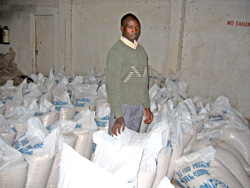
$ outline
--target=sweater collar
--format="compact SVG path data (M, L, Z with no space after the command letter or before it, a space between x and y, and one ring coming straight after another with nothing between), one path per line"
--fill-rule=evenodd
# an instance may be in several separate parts
M136 40L134 40L134 43L125 38L126 37L121 36L120 40L125 44L133 49L136 49L138 44Z

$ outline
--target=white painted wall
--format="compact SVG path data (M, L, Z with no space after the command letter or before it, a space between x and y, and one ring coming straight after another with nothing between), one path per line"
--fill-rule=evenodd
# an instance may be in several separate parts
M139 41L144 47L148 54L149 58L149 63L152 67L156 67L160 70L164 70L166 63L166 50L168 41L169 21L169 12L170 10L169 1L156 0L144 1L118 1L114 0L92 1L83 1L78 0L73 1L72 10L72 63L72 71L79 74L84 71L92 69L94 66L99 71L103 71L105 68L105 61L108 50L121 36L120 25L120 18L127 13L131 12L137 16L141 23L141 34Z
M5 45L0 45L0 53L6 53L10 46L16 51L17 56L15 61L20 69L28 75L33 73L32 63L34 55L32 28L33 22L32 15L41 14L52 14L55 18L55 28L54 32L55 52L54 59L56 72L62 66L66 66L66 73L82 74L95 67L99 71L104 71L106 54L113 43L122 35L119 29L121 17L128 12L134 13L141 21L142 31L139 41L149 54L149 64L162 74L170 68L175 71L178 69L182 71L182 75L189 83L188 93L190 97L197 96L206 97L210 96L215 98L222 94L228 97L233 107L239 110L246 117L250 118L250 102L249 89L250 79L247 74L250 70L249 58L250 54L250 27L235 26L236 21L250 23L250 0L139 0L102 0L46 0L42 1L36 0L0 0L0 22L1 26L8 25L11 31L11 45ZM228 21L234 21L233 26L227 25Z
M57 0L47 0L43 1L35 0L34 1L30 0L25 0L21 1L17 0L0 0L0 24L3 28L6 24L10 30L10 44L8 45L0 44L0 53L5 53L9 52L9 48L12 47L16 53L15 62L20 69L23 73L29 75L33 73L34 50L35 52L34 45L35 41L34 36L34 28L35 24L34 19L34 15L54 15L55 21L55 32L57 32L58 12L58 4ZM57 45L57 38L55 38L55 53L58 54ZM57 62L57 56L54 57L55 65Z
M186 5L183 39L183 43L181 69L183 73L183 77L186 78L189 84L189 96L200 96L207 97L211 96L215 98L221 95L227 96L233 106L243 113L243 116L250 117L250 97L249 93L250 89L250 79L249 75L250 69L250 25L246 27L233 26L227 25L228 21L235 21L247 22L250 24L250 1L244 0L219 0L215 1L211 0L205 0L201 1L197 0L187 0Z

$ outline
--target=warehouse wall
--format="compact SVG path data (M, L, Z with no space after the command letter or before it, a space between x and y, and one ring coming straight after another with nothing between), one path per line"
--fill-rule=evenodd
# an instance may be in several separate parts
M10 45L0 44L0 53L5 53L9 52L9 47L12 47L16 53L15 61L20 69L26 74L29 75L34 72L34 55L35 51L34 47L35 43L34 32L35 32L35 28L34 15L54 15L55 20L54 20L56 28L57 28L58 3L57 0L46 0L42 1L36 0L31 1L29 0L21 0L23 1L15 0L0 0L0 24L3 28L6 24L10 30ZM57 44L56 46L55 53L57 53ZM58 61L55 58L54 61ZM58 42L54 41L56 45L56 43ZM57 32L57 29L54 30Z
M52 32L54 36L54 68L57 72L61 66L66 66L66 73L82 74L95 67L97 71L104 71L106 54L111 45L120 37L121 33L119 29L120 19L126 12L131 12L137 15L142 25L142 31L139 41L145 48L149 56L149 64L160 73L165 73L170 67L173 71L181 70L183 78L189 82L189 97L198 96L206 97L211 96L215 98L222 94L228 97L233 107L242 112L244 116L250 118L250 98L248 94L249 90L250 79L247 75L250 68L249 58L250 54L249 40L250 30L249 24L250 12L250 0L205 0L201 1L195 0L118 0L55 0L51 1L27 0L20 1L16 0L0 0L0 22L1 26L8 25L11 31L11 45L0 45L0 53L7 53L10 46L17 52L16 62L21 70L28 75L34 72L35 51L34 16L39 15L54 15L54 28Z
M106 55L109 49L121 36L120 25L120 20L123 15L129 12L133 13L138 16L142 27L141 34L139 41L145 48L149 56L149 61L151 65L160 69L161 70L165 69L166 55L166 50L168 41L169 9L170 11L169 1L156 0L152 1L142 1L144 0L136 1L133 0L129 1L122 1L110 0L96 1L90 0L86 1L74 0L72 7L72 61L72 70L77 73L81 73L84 69L90 70L94 65L98 71L103 71L105 67L105 63Z
M247 117L250 117L250 76L249 78L250 67L250 0L218 0L220 1L206 0L201 1L195 0L187 0L185 8L185 18L183 34L183 44L181 64L181 68L183 75L187 80L189 84L189 90L188 94L192 96L196 95L201 96L210 96L217 97L222 94L228 97L232 105Z

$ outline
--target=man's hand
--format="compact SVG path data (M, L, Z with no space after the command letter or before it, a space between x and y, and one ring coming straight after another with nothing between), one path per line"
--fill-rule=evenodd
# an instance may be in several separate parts
M118 133L121 134L121 128L123 132L125 128L124 118L122 116L118 118L117 118L112 128L112 133L116 135L117 137L117 131L118 129Z
M146 108L144 111L146 118L144 121L145 124L150 124L153 120L153 115L150 109L151 108Z

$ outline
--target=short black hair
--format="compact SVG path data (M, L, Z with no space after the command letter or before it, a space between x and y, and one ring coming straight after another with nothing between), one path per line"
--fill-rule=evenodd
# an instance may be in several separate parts
M138 21L139 25L140 23L137 17L131 13L127 13L129 14L124 15L121 20L121 26L123 26L125 20L129 17L131 17Z

